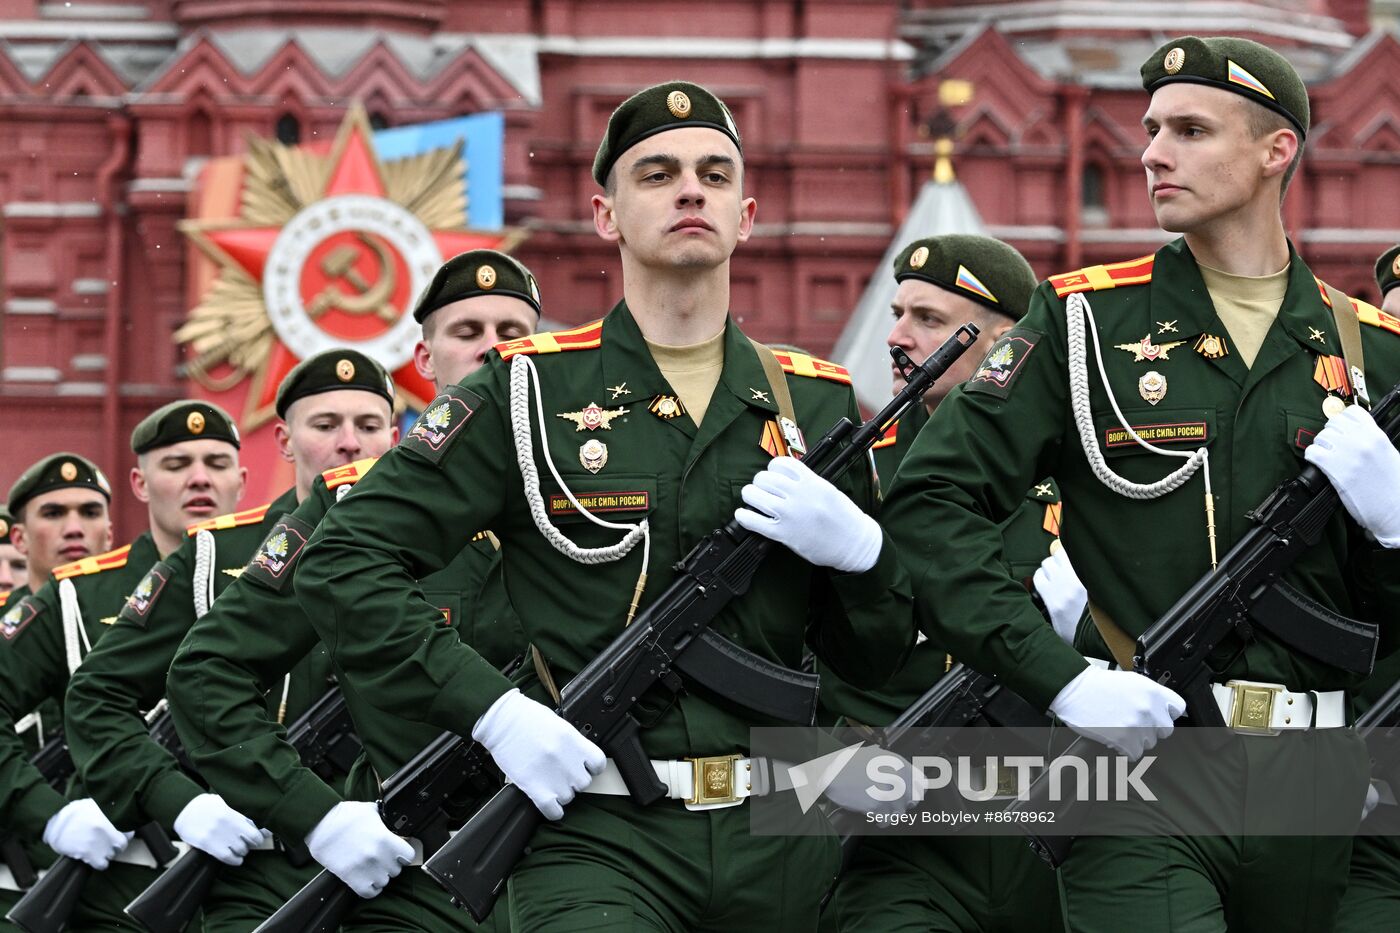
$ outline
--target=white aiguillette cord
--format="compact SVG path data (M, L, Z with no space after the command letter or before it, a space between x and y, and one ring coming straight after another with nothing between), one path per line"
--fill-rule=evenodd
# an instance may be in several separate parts
M643 542L643 561L625 623L629 625L635 615L646 581L650 552L649 522L646 518L637 523L615 523L598 518L581 504L563 480L553 462L544 428L546 421L538 375L532 359L522 353L512 359L510 375L510 414L518 465L522 476L524 491L532 519L540 532L555 549L576 562L587 564L600 564L619 560L630 552L639 540ZM542 457L553 478L574 508L597 526L627 532L618 543L605 547L583 548L566 536L549 520L539 485L539 474L534 458L529 401L531 383L533 383Z
M1146 500L1159 498L1183 486L1204 465L1205 506L1212 570L1217 566L1217 551L1213 496L1207 448L1203 446L1193 451L1168 450L1152 445L1139 436L1122 413L1106 374L1095 320L1088 301L1081 293L1073 293L1066 302L1069 375L1072 410L1083 449L1093 473L1104 485L1127 498ZM1119 424L1138 445L1155 454L1187 459L1187 463L1155 483L1141 484L1130 481L1113 471L1107 464L1099 446L1091 409L1085 330L1086 319L1092 332L1097 369L1105 392Z

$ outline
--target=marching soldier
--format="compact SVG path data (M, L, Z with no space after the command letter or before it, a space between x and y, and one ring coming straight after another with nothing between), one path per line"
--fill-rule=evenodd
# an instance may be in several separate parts
M28 561L15 546L11 537L11 529L14 523L13 518L7 509L0 507L0 599L6 596L15 589L26 586L28 579ZM4 602L0 602L0 609L3 609Z
M441 733L438 729L377 710L360 691L345 694L365 754L342 792L305 767L269 715L261 695L320 640L292 590L300 549L274 564L266 556L266 542L243 575L222 595L211 612L191 628L172 664L166 688L186 750L203 776L236 807L283 838L305 840L313 857L370 902L359 905L343 929L458 929L472 924L421 871L399 872L415 851L385 827L374 804L382 777L390 776ZM539 293L532 273L508 255L483 248L454 257L441 268L414 310L424 334L415 356L419 371L442 391L478 368L492 344L532 334L539 314ZM441 571L420 581L424 599L442 612L445 621L499 668L525 651L523 636L503 592L499 557L489 535L480 533ZM308 497L269 534L269 542L282 533L306 538L337 498L349 491L375 461L364 460L326 472ZM504 910L482 928L508 929Z
M894 931L1059 931L1062 927L1056 882L1020 837L936 836L911 839L879 836L863 839L841 879L828 912L837 911L840 929ZM920 363L966 321L976 323L982 331L976 343L925 396L923 411L934 412L953 387L972 377L984 353L1024 314L1037 280L1021 253L999 241L981 236L945 235L911 242L895 260L893 272L899 285L892 305L896 321L887 341ZM1009 518L1000 525L1004 564L1014 580L1031 580L1056 617L1055 626L1071 638L1084 609L1085 593L1061 549L1049 547L1058 539L1061 504L1054 482L1048 479L1034 484ZM907 664L883 689L861 691L823 670L822 705L844 715L850 725L886 726L940 678L950 662L943 648L922 638ZM894 426L881 450L900 449L900 435L906 433L907 416ZM876 462L885 484L893 478L897 461ZM894 391L903 389L903 378L896 369Z
M91 462L75 454L59 453L45 458L28 468L9 490L8 510L13 517L10 529L10 541L28 563L28 582L11 591L9 606L13 606L24 596L43 585L57 566L106 551L110 547L112 530L109 514L111 487L105 475Z
M163 698L165 675L177 645L197 616L203 615L241 570L274 523L294 507L322 471L383 450L397 434L392 425L393 383L386 371L371 359L353 350L331 350L304 360L285 377L278 390L276 435L283 456L295 463L296 485L266 506L214 517L191 526L179 548L149 568L116 615L116 619L71 680L64 705L67 740L85 788L117 827L130 830L151 821L172 830L182 841L242 871L222 871L205 905L204 926L207 931L249 930L306 881L312 869L294 869L262 830L180 767L174 755L151 740L140 710L150 710ZM298 665L268 698L275 709L295 717L325 691L329 668L319 653Z
M564 684L622 630L640 582L648 595L666 590L674 565L700 537L738 513L744 524L782 543L745 596L719 613L713 628L776 664L798 667L805 643L856 685L877 686L901 664L914 638L905 606L898 608L899 566L873 518L874 485L864 464L833 486L783 452L801 439L778 418L820 433L840 417L859 418L844 369L803 356L778 357L747 339L729 316L729 256L751 233L756 202L744 195L740 136L728 108L705 88L675 81L639 92L615 110L595 162L594 229L622 253L624 300L600 322L500 345L477 372L436 399L421 423L320 523L294 583L352 689L371 690L384 709L474 738L547 818L509 882L509 918L515 930L811 928L839 858L831 833L797 837L750 836L745 768L750 725L772 723L703 688L643 697L642 743L670 797L646 808L631 802L605 753L549 708L548 683ZM529 697L441 623L414 580L443 568L475 529L490 527L501 540L505 584L546 684Z
M1184 235L1150 257L1054 276L1036 290L1025 318L1002 336L972 378L948 398L916 441L887 500L888 526L915 581L919 625L970 666L993 675L1076 730L1134 757L1169 732L1186 705L1176 693L1128 670L1098 670L1049 631L1027 594L1001 568L998 524L1022 504L1023 490L1039 476L1053 474L1072 505L1061 530L1088 592L1096 626L1123 666L1131 665L1131 640L1177 600L1251 524L1245 514L1308 460L1325 471L1346 505L1288 576L1292 585L1331 611L1392 627L1400 582L1400 511L1395 508L1400 456L1357 400L1365 382L1384 391L1400 377L1400 323L1361 302L1350 301L1316 280L1286 238L1278 209L1310 124L1306 87L1283 56L1241 39L1186 37L1166 43L1142 65L1148 141L1143 157L1153 209L1161 227ZM1060 873L1068 926L1075 931L1330 930L1344 886L1351 838L1121 836L1080 838ZM1352 800L1361 813L1366 751L1347 731L1347 692L1361 676L1325 665L1261 626L1229 646L1215 690L1223 717L1263 755L1296 754L1287 774L1318 775L1317 803ZM1155 764L1158 792L1244 801L1271 787L1271 775L1233 747L1182 775L1165 755ZM1283 730L1333 730L1304 745L1258 746ZM968 556L956 564L938 564L930 533Z
M187 525L234 507L243 493L246 472L239 464L239 435L231 418L221 409L207 402L186 400L168 404L145 417L132 432L131 449L138 459L129 479L134 494L147 504L149 529L123 547L56 567L51 580L25 601L21 626L0 660L0 669L8 686L0 706L0 727L35 709L61 701L70 677L88 650L108 632L123 603L153 563L174 550ZM128 844L78 783L68 797L48 786L25 758L25 751L7 744L0 752L23 779L25 811L33 813L14 828L25 836L33 819L44 818L43 838L61 854L82 860L102 871L87 882L80 905L68 923L70 929L129 928L123 909L154 877L152 856L140 840ZM60 459L47 468L61 479L66 472L99 474L76 460ZM48 726L61 727L61 716L56 712Z

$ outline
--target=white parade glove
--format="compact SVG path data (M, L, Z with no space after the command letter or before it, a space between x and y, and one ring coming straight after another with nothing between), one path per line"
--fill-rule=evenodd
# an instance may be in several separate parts
M1052 625L1056 633L1066 644L1073 645L1078 624L1083 615L1087 602L1087 593L1072 566L1063 546L1054 548L1033 575L1033 584L1050 615Z
M1337 490L1342 502L1354 520L1387 548L1400 547L1400 481L1400 453L1375 423L1370 413L1358 405L1352 405L1330 419L1305 451L1304 457L1323 472Z
M43 842L60 855L79 860L100 871L108 867L112 859L126 847L131 835L118 831L90 797L68 803L48 820L42 837Z
M173 828L182 841L230 866L240 866L248 852L266 838L266 831L257 828L253 822L231 807L218 794L207 793L194 797L174 820Z
M306 844L313 858L363 898L372 898L382 891L390 879L400 874L403 866L413 862L414 848L384 825L376 804L369 802L345 801L335 805L306 836Z
M1135 761L1160 740L1172 734L1174 720L1186 710L1186 703L1178 694L1146 677L1131 671L1105 670L1091 665L1066 685L1050 704L1050 711L1078 734L1108 746Z
M563 807L590 784L594 777L605 769L607 761L603 751L550 709L514 689L499 697L473 727L471 737L486 748L507 779L527 795L547 819L557 820L563 817Z
M742 527L784 545L809 563L845 572L862 572L874 566L883 544L879 524L859 509L851 499L800 461L790 457L777 457L740 492L743 502L750 507L736 509L735 518Z

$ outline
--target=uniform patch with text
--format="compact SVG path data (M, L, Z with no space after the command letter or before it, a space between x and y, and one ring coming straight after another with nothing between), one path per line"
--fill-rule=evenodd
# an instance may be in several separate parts
M485 403L481 397L460 386L452 385L430 403L403 441L404 445L417 451L434 463L439 462L474 414Z
M165 561L159 561L150 569L127 599L118 616L118 620L132 622L144 628L148 620L149 614L159 599L171 576L171 569Z
M576 493L575 497L584 508L593 513L645 511L649 508L649 492L645 490L583 493ZM561 493L554 493L549 496L549 511L551 516L577 514L577 511L567 497Z
M304 549L313 530L311 526L292 515L284 515L272 529L244 570L244 575L265 585L277 592L282 592L293 576L294 565Z
M25 598L4 612L0 617L0 633L6 641L14 639L28 626L40 612L31 599Z
M965 384L966 391L978 391L1006 399L1024 368L1025 363L1041 336L1036 332L1020 328L1012 328L999 338L992 346L974 374Z
M1208 424L1203 421L1134 425L1133 429L1143 440L1153 444L1192 443L1204 443L1208 438ZM1104 430L1104 447L1111 448L1138 445L1123 427L1112 427Z

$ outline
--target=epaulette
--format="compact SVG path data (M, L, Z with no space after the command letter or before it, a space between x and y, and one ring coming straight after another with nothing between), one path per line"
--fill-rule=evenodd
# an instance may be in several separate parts
M107 570L120 568L126 565L131 545L127 545L99 555L84 558L61 565L53 571L54 580L61 580L98 573Z
M1051 276L1049 280L1059 297L1078 292L1103 290L1132 285L1146 284L1151 281L1155 253L1135 259L1111 264L1092 266L1072 272Z
M787 351L775 351L774 355L785 373L808 377L825 379L851 386L852 381L849 371L844 367L834 363L800 353Z
M899 421L897 420L889 426L879 439L872 445L872 449L881 449L892 445L897 442L897 432Z
M322 476L329 491L342 486L354 484L358 479L363 478L372 466L376 463L378 458L372 457L358 460L348 464L323 471Z
M260 523L264 518L271 502L258 507L238 512L218 516L195 524L187 528L187 535L191 537L204 530L225 530L237 527Z
M598 348L601 343L602 321L598 320L569 330L542 333L497 344L494 348L498 351L503 360L508 360L516 355L532 355Z
M1395 317L1364 301L1348 296L1357 314L1358 320L1362 323L1383 329L1396 334L1400 334L1400 318ZM1326 288L1323 282L1315 277L1324 304L1328 307L1332 307Z
M7 591L0 594L0 609L4 609L8 602L11 591Z

